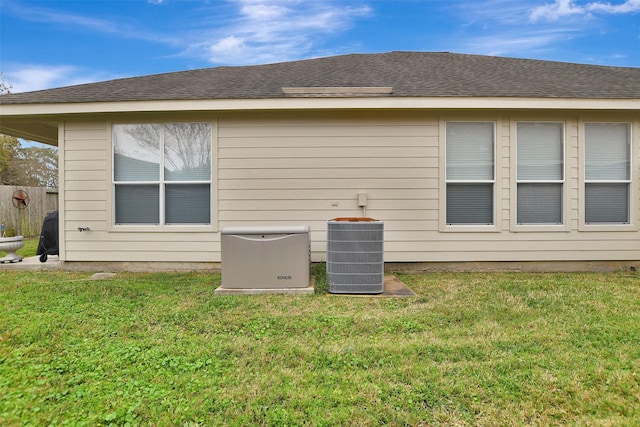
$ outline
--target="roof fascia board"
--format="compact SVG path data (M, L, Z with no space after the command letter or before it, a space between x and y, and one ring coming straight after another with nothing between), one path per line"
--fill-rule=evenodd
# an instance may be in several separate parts
M15 116L104 113L194 111L281 110L355 109L504 109L615 110L640 110L640 99L593 99L559 98L445 97L400 97L366 98L313 98L190 100L140 101L80 103L34 104L8 104L0 105L0 116Z

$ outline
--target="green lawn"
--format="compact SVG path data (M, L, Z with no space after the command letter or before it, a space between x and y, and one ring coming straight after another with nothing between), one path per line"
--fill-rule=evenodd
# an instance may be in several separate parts
M38 244L40 239L39 238L33 238L25 239L24 246L20 249L15 253L24 257L31 257L36 255L37 249Z
M37 238L32 238L24 239L24 244L22 248L15 253L24 257L31 257L36 255L37 249L38 244L40 240L38 236ZM0 257L6 256L7 253L3 251L0 251Z
M0 269L0 426L47 425L141 425L167 426L254 425L368 426L391 425L501 426L514 425L588 425L611 426L640 425L640 274L633 272L572 274L476 273L443 273L400 276L420 297L400 299L333 296L320 292L312 296L213 296L221 280L218 274L144 274L120 273L110 280L89 280L90 273L52 272L5 272ZM325 281L318 265L319 283Z

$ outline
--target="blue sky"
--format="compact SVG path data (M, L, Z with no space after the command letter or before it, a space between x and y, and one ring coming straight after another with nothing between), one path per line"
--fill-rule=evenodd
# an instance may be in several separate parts
M224 65L243 65L276 62L352 53L368 53L398 50L417 51L443 51L620 66L640 67L640 0L311 0L0 0L0 69L6 82L13 86L12 93L126 77Z

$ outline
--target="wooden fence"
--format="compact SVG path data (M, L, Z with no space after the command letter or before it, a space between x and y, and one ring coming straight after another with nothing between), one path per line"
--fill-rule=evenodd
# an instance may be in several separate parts
M58 209L58 190L41 187L0 186L0 223L5 227L2 227L7 235L22 235L26 237L35 237L40 235L41 230L44 218L48 213ZM19 209L14 206L13 199L13 194L20 190L26 192L29 197L27 207L23 209Z

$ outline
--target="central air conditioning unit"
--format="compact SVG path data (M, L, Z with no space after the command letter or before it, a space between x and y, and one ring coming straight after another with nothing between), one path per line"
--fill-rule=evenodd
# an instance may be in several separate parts
M369 218L337 218L328 221L327 244L327 273L330 293L370 294L378 294L384 292L384 222Z

